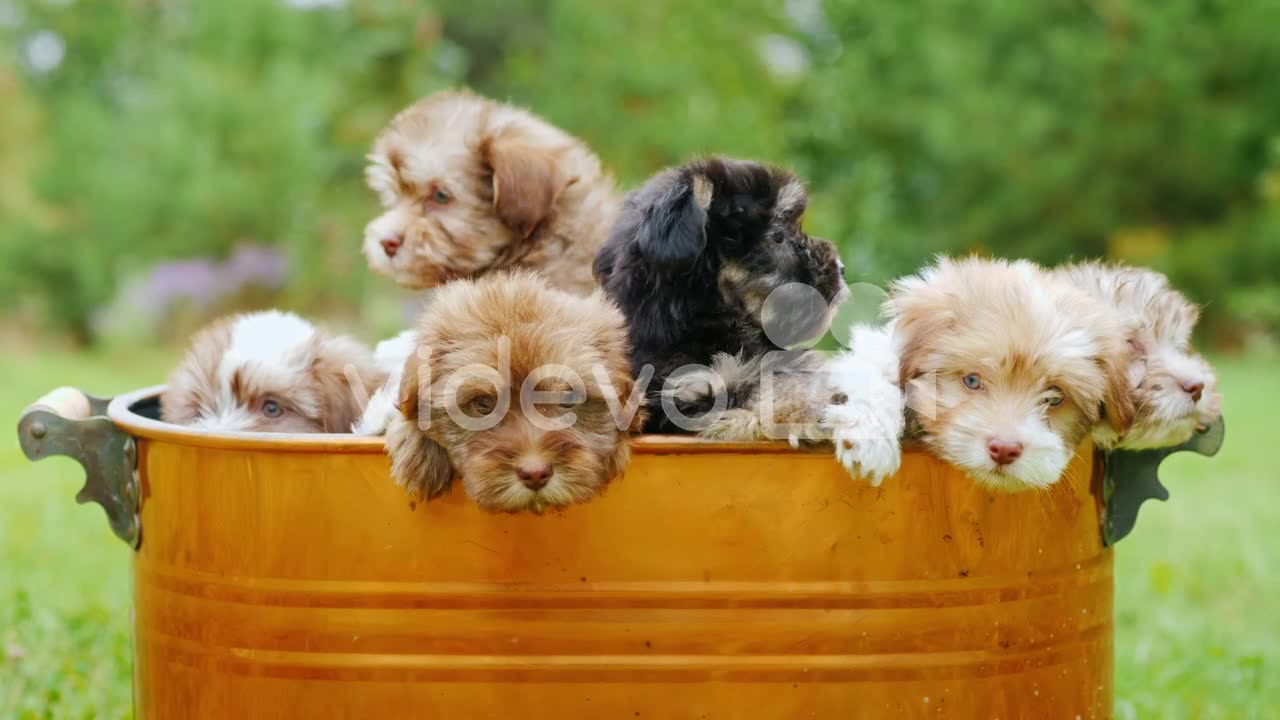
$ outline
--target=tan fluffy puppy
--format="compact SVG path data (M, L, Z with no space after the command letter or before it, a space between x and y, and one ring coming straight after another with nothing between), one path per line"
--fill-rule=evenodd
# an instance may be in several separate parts
M1078 445L1103 418L1119 433L1125 432L1133 416L1123 352L1125 342L1122 324L1104 304L1031 263L972 258L960 260L943 259L922 272L893 283L888 303L899 350L900 378L907 383L907 402L916 434L929 450L964 470L989 488L1011 491L1049 487L1061 476Z
M539 270L555 288L586 295L594 286L590 264L614 221L621 201L613 180L584 143L526 111L462 91L436 92L398 114L376 139L366 172L367 183L378 195L384 212L366 226L362 247L371 269L408 288L430 288L457 277L473 277L493 269L519 267Z
M457 471L468 493L481 507L496 511L535 510L589 500L626 466L629 456L627 429L642 424L641 399L634 397L623 315L599 292L583 298L549 288L542 278L526 272L496 274L472 281L456 281L437 290L422 311L418 325L417 348L404 367L398 414L390 421L386 442L396 480L416 499L444 493Z
M1216 421L1221 415L1221 397L1217 391L1217 378L1208 362L1191 348L1191 335L1199 316L1199 309L1169 284L1165 276L1152 270L1092 262L1063 266L1054 272L1109 305L1126 324L1128 379L1135 409L1134 423L1127 433L1119 436L1108 424L1101 424L1093 435L1101 446L1134 449L1145 449L1178 445L1190 438L1196 429Z
M209 430L298 433L348 433L358 418L364 401L382 383L387 374L378 368L369 349L349 337L330 335L290 312L264 311L218 319L193 336L187 353L172 375L160 400L162 420Z

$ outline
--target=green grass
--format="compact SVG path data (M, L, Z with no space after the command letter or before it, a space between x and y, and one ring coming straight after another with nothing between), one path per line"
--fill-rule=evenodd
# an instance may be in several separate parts
M1162 475L1172 497L1168 503L1144 505L1134 534L1117 545L1117 717L1122 718L1280 718L1280 517L1280 420L1276 408L1280 387L1275 358L1228 359L1219 363L1227 431L1224 449L1212 459L1186 453L1167 459Z
M0 412L9 428L0 440L0 718L119 718L131 715L128 548L110 533L103 511L95 505L79 506L73 501L84 480L78 465L67 458L54 458L35 464L28 462L17 445L14 429L20 410L47 390L59 385L73 385L103 396L162 382L173 355L135 352L104 355L41 354L0 358Z
M1144 507L1136 531L1117 549L1117 716L1121 718L1280 718L1280 500L1276 488L1280 467L1275 400L1280 397L1280 384L1271 357L1224 360L1220 365L1228 423L1227 445L1217 458L1182 455L1168 461L1163 475L1173 500ZM82 482L78 467L63 458L30 465L20 453L11 430L0 442L0 718L118 718L130 715L127 548L110 534L100 508L74 505L73 497ZM106 395L160 382L172 358L171 354L137 352L94 356L55 354L0 359L0 414L14 421L23 406L51 387L67 383Z

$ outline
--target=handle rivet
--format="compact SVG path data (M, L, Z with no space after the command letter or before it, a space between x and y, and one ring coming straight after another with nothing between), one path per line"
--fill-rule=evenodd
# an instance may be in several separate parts
M30 427L30 433L33 438L38 439L42 439L47 435L48 429L44 422L36 421Z

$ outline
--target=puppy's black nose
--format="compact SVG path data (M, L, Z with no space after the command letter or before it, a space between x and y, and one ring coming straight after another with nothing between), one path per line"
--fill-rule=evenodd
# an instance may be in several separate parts
M1000 439L993 439L989 441L987 446L991 459L999 465L1008 465L1014 462L1021 456L1023 449L1022 443Z
M1189 394L1194 402L1197 402L1201 399L1204 387L1204 382L1199 380L1186 380L1181 383L1182 389Z
M387 257L391 258L395 256L403 243L403 238L399 236L385 239L379 242Z
M549 463L538 461L520 463L516 469L517 476L524 485L532 490L539 490L547 485L553 474L553 469Z

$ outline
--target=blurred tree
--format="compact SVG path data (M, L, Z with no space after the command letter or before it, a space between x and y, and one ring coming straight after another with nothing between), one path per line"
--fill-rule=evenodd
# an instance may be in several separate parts
M360 166L370 138L392 113L421 95L455 82L457 72L440 65L439 18L407 2L367 2L345 11L299 8L286 3L233 0L215 3L150 2L58 4L32 2L21 5L23 24L13 45L25 56L28 87L42 108L45 141L30 179L38 203L55 209L57 221L37 223L29 216L6 222L3 253L7 266L20 270L10 284L39 292L53 321L85 343L92 340L91 314L110 299L120 274L164 257L223 256L240 243L253 242L289 248L295 279L289 301L306 306L334 299L355 303L364 273L352 273L360 218L372 204L359 188ZM31 44L38 37L57 38L66 54L48 68L32 57Z
M626 182L636 183L656 170L700 153L730 153L784 162L779 83L768 73L757 43L770 30L786 26L774 3L766 0L741 0L730 10L719 4L665 0L611 5L606 9L594 0L561 0L548 3L545 29L536 41L519 43L507 54L502 70L483 89L531 107L586 139Z
M357 239L375 201L360 185L363 154L386 119L421 95L460 82L534 109L592 144L626 185L695 153L723 152L793 165L811 181L809 228L841 243L852 278L879 282L917 267L933 252L983 251L1047 261L1115 252L1166 269L1217 318L1267 326L1280 272L1276 160L1266 149L1280 133L1280 0L1081 0L871 3L852 0L744 0L731 4L673 0L604 4L594 0L253 0L51 3L43 0L0 0L0 53L18 60L0 76L0 300L36 297L58 325L89 342L92 312L114 295L120 275L162 259L226 255L245 241L285 248L292 262L288 295L278 301L302 308L351 307L386 282L363 271Z
M1089 0L897 3L831 1L824 3L826 33L802 35L818 60L812 77L788 101L788 140L797 162L824 194L865 188L868 174L884 180L884 201L874 206L889 218L872 221L855 212L839 218L840 232L874 248L880 278L913 269L927 252L982 250L1055 262L1074 256L1099 256L1112 232L1128 228L1165 227L1178 231L1223 222L1240 206L1252 204L1252 189L1266 161L1264 145L1280 122L1280 2Z

